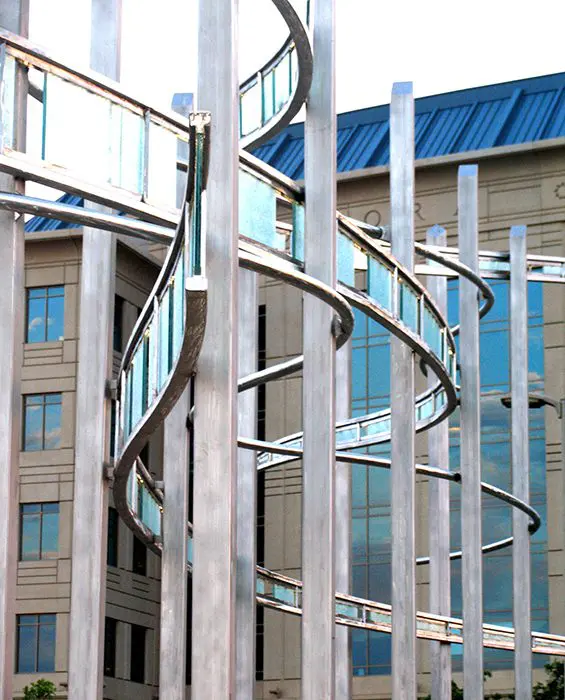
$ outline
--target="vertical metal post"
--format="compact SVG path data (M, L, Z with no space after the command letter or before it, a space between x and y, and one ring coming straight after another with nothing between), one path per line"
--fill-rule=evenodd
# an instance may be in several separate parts
M303 312L304 367L303 372L303 428L304 432L302 539L303 612L302 621L302 700L333 700L335 691L334 637L335 633L335 569L334 546L335 514L334 498L335 480L335 339L332 333L332 312L325 304L305 294ZM305 271L332 287L336 284L336 134L335 99L335 0L313 3L313 50L315 55L312 87L307 106L305 128L305 183L306 201L305 224Z
M238 454L236 511L237 515L236 554L237 559L236 568L236 700L248 700L254 697L255 681L256 615L256 589L257 473L256 454L249 450L239 449ZM256 371L258 358L258 325L257 278L255 272L239 269L239 332L238 337L239 375L244 376ZM238 435L255 438L257 421L257 389L250 389L239 396Z
M86 227L83 229L78 363L77 376L72 568L69 669L69 695L87 700L96 700L102 696L107 514L108 487L103 478L103 464L109 460L110 404L106 394L106 383L112 374L112 338L115 274L116 239L114 234ZM91 68L119 81L121 18L121 0L93 0L91 10Z
M163 475L165 488L162 527L163 547L161 569L161 606L159 694L165 698L183 698L185 693L187 594L187 535L189 474L188 465L188 434L186 422L190 407L189 402L190 389L187 388L165 421L164 438Z
M199 0L199 77L197 99L199 109L212 112L211 147L206 196L206 219L205 274L209 281L206 335L199 361L195 394L194 471L194 557L193 590L192 700L229 700L235 692L235 499L237 465L237 377L238 141L237 24L237 0Z
M527 243L525 226L512 226L510 233L510 316L511 426L512 491L514 495L525 502L529 502L529 432L528 409L528 317L527 294ZM529 517L514 507L513 512L513 612L515 635L515 700L530 700L532 691L531 608L530 539L528 529Z
M466 700L483 700L483 641L482 620L483 616L481 494L480 395L479 344L479 323L477 289L471 281L460 277L459 311L461 327L460 332L460 371L461 383L460 402L461 470L462 478L461 501L462 551L462 590L464 635L463 656L464 685ZM478 274L478 169L476 165L459 166L458 177L459 244L461 262Z
M430 586L429 590L430 612L445 616L451 615L450 587L451 572L450 567L450 520L449 481L431 478L428 483L429 541L430 562L429 566ZM451 645L433 641L431 647L432 700L451 700ZM428 456L430 464L445 469L449 469L449 434L448 421L445 420L428 431ZM447 318L447 280L444 276L429 275L427 286L441 313ZM426 243L430 245L443 246L447 244L446 230L441 227L435 226L427 230ZM428 382L431 387L437 383L435 376L430 376Z
M21 441L21 367L23 362L24 316L24 224L23 215L16 221L13 213L4 210L0 214L0 247L4 263L0 283L0 415L0 452L3 456L0 474L0 697L11 698L15 653L15 610L17 567L18 518L19 512L17 494L19 471L19 452ZM0 0L0 25L10 31L24 36L28 35L29 5L27 0ZM25 150L27 84L23 69L18 69L16 75L15 105L7 106L16 118L15 131L17 150ZM24 183L7 174L0 173L0 189L5 192L24 193Z
M414 363L413 352L409 346L396 337L391 337L391 454L392 562L392 605L394 612L392 622L392 700L407 700L416 698L416 617L415 594L415 456ZM414 263L414 103L412 83L394 83L392 93L390 115L390 178L392 253L401 264L412 272ZM398 307L402 316L402 298Z
M343 593L350 593L351 562L351 520L352 516L351 495L351 465L336 461L335 492L335 580L336 590ZM348 626L336 625L335 634L335 665L336 683L335 694L336 700L350 700L352 696L351 636ZM349 340L339 351L336 356L336 421L345 420L351 416L351 343Z

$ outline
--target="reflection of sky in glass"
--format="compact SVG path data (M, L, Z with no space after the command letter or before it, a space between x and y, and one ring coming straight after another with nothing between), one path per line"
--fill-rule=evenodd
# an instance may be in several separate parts
M61 394L24 395L24 426L23 447L24 451L30 451L58 449L60 445L61 435Z
M511 491L510 434L511 412L501 405L500 396L509 391L509 356L508 282L492 281L496 301L493 309L481 323L481 455L483 480ZM353 540L353 594L390 603L390 472L356 465L352 469ZM352 398L353 416L384 408L389 405L390 379L389 333L356 311L356 322L353 341ZM485 555L484 562L485 621L511 625L512 567L511 550ZM390 637L356 630L352 634L354 675L390 674ZM543 391L544 362L543 357L543 300L541 283L529 283L529 379L531 391ZM548 626L547 555L547 531L543 524L532 540L532 617L535 629L542 631ZM545 427L543 411L531 410L530 415L530 447L531 501L544 520L546 496L545 469ZM483 533L485 543L512 535L511 507L488 495L483 495ZM450 488L452 505L451 524L452 549L460 548L461 530L459 503L461 486L453 483ZM459 410L450 417L450 468L456 470L459 464ZM455 561L452 566L453 615L461 616L461 586L460 563ZM513 656L493 650L485 650L485 665L490 668L512 666ZM448 283L448 316L451 326L458 322L457 281ZM373 454L389 455L389 444L368 449ZM452 649L455 667L461 664L461 650ZM538 655L534 656L535 666L543 665L545 658Z
M52 558L56 557L58 552L59 512L59 503L41 503L37 504L21 504L21 532L20 559L25 561Z
M64 286L41 288L31 288L27 290L27 329L26 342L31 343L62 340L64 336Z
M56 618L56 614L44 614L40 615L18 615L18 640L17 673L48 673L55 671Z

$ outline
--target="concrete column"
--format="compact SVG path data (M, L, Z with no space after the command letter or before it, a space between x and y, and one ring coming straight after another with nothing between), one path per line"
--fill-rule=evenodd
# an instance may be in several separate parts
M229 700L235 693L235 504L237 461L237 365L238 211L238 143L237 20L237 0L200 0L198 109L211 111L211 147L206 198L204 273L208 279L208 301L206 333L199 361L195 393L194 440L194 547L192 653L192 700Z
M415 460L414 355L408 345L393 336L391 341L391 460L392 568L392 607L394 611L392 622L392 700L408 700L416 698L416 673L415 534ZM414 265L414 103L412 83L395 83L392 90L390 132L390 168L392 252L396 259L411 272Z
M236 700L248 700L254 697L255 683L256 617L256 590L257 476L256 453L240 449L238 453L237 491L236 590ZM238 376L245 376L257 371L258 347L257 275L251 271L239 269L239 363ZM238 404L239 413L238 424L238 435L254 438L256 434L257 416L257 390L253 389L240 394Z
M103 479L103 463L109 460L110 403L105 394L106 381L112 376L112 343L116 242L114 234L84 227L83 231L76 413L75 467L69 669L69 695L87 700L98 700L102 695L102 675L104 628L108 488ZM92 0L91 17L91 68L115 80L119 80L121 17L121 0Z
M451 613L450 596L450 587L451 571L449 554L450 550L450 520L449 481L431 478L428 483L429 539L430 612L449 617ZM432 700L451 700L451 645L433 641L429 643L431 647ZM448 420L444 421L428 431L428 450L429 464L444 469L449 469L449 435ZM427 286L441 313L447 318L447 278L431 275L428 278ZM447 246L446 230L437 225L428 230L426 240L428 245ZM436 378L431 372L427 383L433 387L437 382Z
M463 621L464 633L463 656L464 686L466 700L483 700L483 635L482 628L483 608L482 571L481 476L479 336L479 306L476 286L470 281L460 277L459 312L461 325L459 358L461 383L460 400L461 471L462 583ZM459 167L458 176L459 247L461 262L478 274L478 169L476 165L464 165Z
M304 434L302 524L302 564L303 594L301 678L302 682L302 700L333 700L335 696L335 665L334 648L335 626L335 415L335 339L332 333L333 312L327 305L309 295L305 295L303 311L303 428ZM307 105L305 128L305 269L307 273L333 287L336 283L336 179L335 54L335 0L314 3L312 14L314 64L312 87Z
M524 501L529 502L529 431L528 408L528 314L527 291L527 243L525 226L512 226L510 233L510 311L511 397L512 491L515 496ZM530 700L532 691L531 610L531 582L530 537L528 530L529 517L514 507L513 512L513 617L515 633L515 700Z
M0 249L2 253L3 271L0 277L0 392L0 452L3 458L0 473L0 697L8 698L12 697L12 680L15 664L15 608L18 544L18 512L17 492L21 438L21 367L23 360L23 347L25 308L24 285L24 225L23 216L16 221L12 212L2 211L0 215ZM29 9L27 0L0 0L0 25L17 34L28 36ZM16 150L25 150L26 102L27 87L23 71L18 71L14 113L21 116L16 127ZM24 183L8 175L0 173L0 191L24 194Z
M163 475L165 487L163 517L163 547L161 571L161 600L159 693L162 698L182 698L185 691L185 670L187 603L187 535L189 478L188 459L188 434L186 422L189 411L189 389L186 389L165 421Z
M336 461L335 492L335 517L336 521L335 544L336 590L343 593L350 593L351 565L351 531L352 519L351 492L351 465ZM352 696L352 674L351 635L348 626L336 625L335 634L335 656L336 700L350 700ZM346 420L351 414L351 343L349 340L336 354L336 421Z

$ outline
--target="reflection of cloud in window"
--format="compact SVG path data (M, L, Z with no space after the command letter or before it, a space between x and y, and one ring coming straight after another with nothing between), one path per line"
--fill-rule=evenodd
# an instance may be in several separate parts
M43 321L43 318L39 317L35 317L29 322L28 327L30 331L33 330L42 325Z
M52 449L57 447L60 445L61 435L61 429L62 428L58 427L45 432L44 440L45 444L45 449Z

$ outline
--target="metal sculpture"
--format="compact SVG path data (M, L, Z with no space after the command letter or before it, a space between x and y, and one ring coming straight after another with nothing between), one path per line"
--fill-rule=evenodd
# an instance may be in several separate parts
M41 157L23 153L17 136L21 114L3 107L0 171L21 179L43 183L122 212L124 216L35 199L16 192L0 193L0 210L32 213L169 245L167 259L125 349L117 383L107 388L116 400L118 425L112 477L115 503L125 523L155 552L164 555L162 641L182 650L185 564L194 565L197 645L193 645L193 699L218 698L251 697L254 680L254 603L303 617L303 700L351 697L347 634L336 636L341 654L334 649L334 625L393 633L393 698L416 697L416 636L434 642L434 699L449 696L449 644L464 642L465 692L472 698L482 697L482 647L513 649L516 637L524 663L531 652L565 656L565 637L546 634L482 624L481 553L515 545L518 557L527 556L526 528L532 533L541 525L537 512L527 504L527 449L522 446L513 469L523 477L514 495L480 481L478 323L494 304L487 278L512 279L512 323L523 338L524 279L565 283L565 258L524 255L523 237L514 232L512 247L521 257L477 251L477 167L459 168L460 251L446 247L441 231L431 231L425 245L413 242L414 106L410 83L393 86L391 133L391 232L360 223L335 212L334 2L273 1L290 28L289 38L268 64L243 84L238 97L235 77L234 0L200 1L200 111L187 120L134 99L100 74L71 69L9 31L0 31L2 104L9 105L23 66L31 66L42 74L43 85L34 88L44 111ZM336 591L335 576L346 586L349 557L348 484L343 465L354 463L393 470L393 607ZM304 463L303 582L254 565L254 472L302 459ZM256 372L254 318L237 317L237 263L242 270L239 290L249 308L256 307L256 273L276 279L305 292L304 355ZM391 409L345 420L343 400L335 407L336 394L347 397L348 366L335 358L346 352L353 327L353 306L392 332L393 391ZM462 484L463 552L450 552L441 528L434 530L430 558L414 558L414 474ZM304 370L304 433L264 442L253 437L254 400L242 402L239 439L236 426L237 394ZM270 139L307 103L306 138L305 189L237 147ZM514 507L515 536L483 545L480 530L481 490ZM449 617L449 596L440 579L452 558L464 561L464 621ZM139 456L150 435L166 422L164 482L154 481ZM190 409L195 442L195 528L186 519L186 415ZM461 403L462 471L448 470L445 425L457 404ZM161 692L173 698L185 682L182 655L161 654ZM415 611L415 565L432 566L432 613ZM445 277L461 277L461 329L447 325ZM414 433L429 430L439 464L414 465ZM81 122L88 109L123 136L117 151L104 141L106 131ZM429 369L429 388L414 398L414 359ZM524 408L523 356L515 358L512 385ZM441 487L432 492L445 529L448 524L448 491ZM392 461L357 451L392 439ZM177 169L187 171L186 194L179 214L175 201ZM74 141L56 125L62 109L76 128ZM461 388L457 384L454 334L461 335ZM189 162L177 160L177 140L189 143ZM366 269L366 286L355 288L355 269ZM433 296L418 279L416 273L432 279ZM192 413L187 386L194 379L195 407ZM336 497L341 520L339 541L335 534ZM239 483L236 474L237 445L243 455ZM87 685L83 698L95 700L95 684ZM237 514L240 539L235 539L236 506L249 504ZM236 375L238 334L241 347L239 381ZM513 415L513 432L528 431ZM236 656L233 632L237 624L240 651ZM520 599L520 616L527 613L528 601ZM23 262L14 257L14 280ZM283 210L292 224L278 220Z

